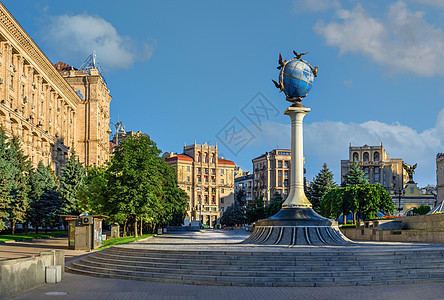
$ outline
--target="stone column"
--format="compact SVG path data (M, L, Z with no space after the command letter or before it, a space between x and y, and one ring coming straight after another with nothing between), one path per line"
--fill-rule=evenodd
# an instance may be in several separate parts
M304 191L303 143L303 117L310 112L310 108L306 108L302 106L289 106L284 113L291 118L291 154L290 183L290 189L289 194L286 200L283 204L283 208L311 208L312 206L306 197Z

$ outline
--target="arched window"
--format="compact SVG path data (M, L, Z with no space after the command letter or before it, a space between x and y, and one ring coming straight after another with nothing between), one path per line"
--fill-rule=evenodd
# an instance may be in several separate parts
M209 162L214 163L215 163L215 154L213 153L212 152L211 161Z
M379 154L380 153L376 152L374 154L374 160L375 162L379 162L380 159Z
M359 161L359 157L358 153L353 153L353 162L358 162Z
M365 162L369 162L369 153L367 152L365 152L363 156L363 161Z
M201 153L199 152L198 151L196 158L197 162L200 162Z
M208 156L206 152L204 153L203 162L205 163L209 162L208 161L207 155Z

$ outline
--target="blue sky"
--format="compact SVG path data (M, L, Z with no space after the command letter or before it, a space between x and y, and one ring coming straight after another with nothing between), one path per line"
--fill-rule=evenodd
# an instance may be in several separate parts
M278 54L291 59L293 50L310 53L304 58L314 65L319 65L319 72L313 88L303 104L313 110L304 119L304 130L307 177L310 181L326 162L338 181L340 176L340 160L348 158L349 143L358 146L383 144L391 158L403 158L408 164L418 163L415 178L419 185L436 184L435 155L444 151L444 0L370 1L336 0L252 1L130 1L109 1L2 0L4 4L53 63L60 61L79 67L94 49L106 75L106 79L112 96L111 117L115 123L118 116L128 130L141 131L150 135L163 151L181 152L184 143L218 143L221 155L234 161L246 170L252 170L251 159L277 147L285 148L290 146L289 119L282 114L288 104L270 81L278 77L277 62Z

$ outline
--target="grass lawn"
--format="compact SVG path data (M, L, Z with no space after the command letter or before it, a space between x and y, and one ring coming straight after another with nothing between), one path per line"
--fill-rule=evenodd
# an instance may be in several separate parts
M135 241L149 237L155 235L153 234L142 234L144 235L137 237L139 238L134 238L134 236L124 237L117 238L104 240L102 243L102 247L95 249L96 250L102 250L110 247L116 245L129 243Z
M0 235L0 241L23 240L37 238L37 239L42 238L46 238L63 237L68 235L66 231L53 231L55 232L41 233L37 233L39 234L33 233L28 233L26 234L24 233L12 235Z

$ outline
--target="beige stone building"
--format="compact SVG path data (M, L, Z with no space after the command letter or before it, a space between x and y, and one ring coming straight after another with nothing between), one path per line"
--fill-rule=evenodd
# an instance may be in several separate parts
M436 164L437 168L436 172L437 180L437 204L443 203L444 199L444 153L438 153L436 159Z
M349 151L349 160L341 160L341 182L343 182L345 176L348 172L352 163L357 162L360 167L364 172L370 183L379 183L391 194L403 189L408 180L408 175L402 167L403 161L402 159L390 159L383 146L382 143L378 146L371 146L365 145L361 147L355 147L350 144Z
M75 127L77 135L74 147L80 161L87 165L91 165L95 164L100 165L109 160L109 136L110 106L111 98L110 93L103 78L96 67L92 67L85 69L79 70L62 62L58 62L55 66L58 71L74 90L80 99L76 112L77 117Z
M269 202L276 192L282 196L284 200L287 197L290 186L290 172L291 150L287 149L275 149L270 152L268 152L252 160L253 166L254 182L253 193L254 198L263 196L265 204Z
M218 150L217 146L212 146L205 143L201 145L195 143L192 145L185 145L182 154L177 154L166 152L163 156L166 162L177 169L178 185L188 194L189 198L187 213L191 220L201 220L203 224L214 226L225 210L229 206L234 202L234 182L235 162L218 157Z
M4 6L0 2L0 124L8 136L20 136L25 154L29 155L34 166L40 161L50 165L59 173L71 148L74 147L82 162L89 164L102 163L109 158L108 137L106 132L109 128L109 103L111 99L109 92L99 74L92 68L88 74L79 74L73 71L59 73L45 55ZM84 98L79 97L75 90L79 90L83 93Z

